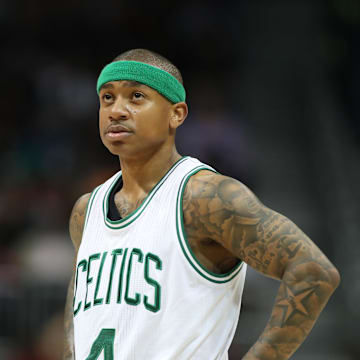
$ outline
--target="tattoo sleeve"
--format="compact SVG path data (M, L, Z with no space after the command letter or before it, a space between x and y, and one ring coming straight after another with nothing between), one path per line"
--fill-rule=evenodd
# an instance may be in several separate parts
M86 207L90 197L90 194L86 194L81 197L78 200L75 204L70 217L69 228L70 235L75 249L75 253L73 270L73 274L68 287L67 295L64 314L64 351L63 356L64 360L73 360L75 359L73 315L73 305L74 283L76 268L77 253L80 246L83 231Z
M74 281L74 273L69 284L68 289L65 308L64 317L64 357L63 355L64 360L71 360L75 359L74 348L74 339L73 316L73 303Z
M245 356L243 360L276 360L289 359L307 336L338 283L340 278L336 269L314 243L289 219L263 205L250 190L236 180L219 175L193 176L186 189L186 214L184 213L186 228L195 236L210 238L218 242L236 256L261 273L281 281L279 289L269 321L263 333Z

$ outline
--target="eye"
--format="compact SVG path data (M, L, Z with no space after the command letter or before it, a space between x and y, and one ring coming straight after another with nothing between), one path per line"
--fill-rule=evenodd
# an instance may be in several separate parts
M133 98L137 100L139 100L145 97L143 94L137 91L133 93Z
M107 102L111 101L113 97L112 96L110 93L106 93L102 95L102 99L106 102Z

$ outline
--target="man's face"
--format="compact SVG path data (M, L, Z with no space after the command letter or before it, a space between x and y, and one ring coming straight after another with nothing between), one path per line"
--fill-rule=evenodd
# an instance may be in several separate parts
M147 86L133 81L122 80L105 83L99 93L100 104L99 113L99 128L102 141L111 153L126 157L137 157L148 153L154 151L169 139L170 130L169 125L172 104L162 96L158 92Z

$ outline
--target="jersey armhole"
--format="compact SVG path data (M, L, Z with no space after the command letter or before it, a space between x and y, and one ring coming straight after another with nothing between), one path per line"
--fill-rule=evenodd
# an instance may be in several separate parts
M84 235L86 227L90 214L91 210L94 200L95 197L97 193L101 186L100 184L99 186L94 189L91 194L86 207L86 212L84 224L83 233Z
M208 270L198 261L193 252L188 241L184 226L183 207L183 197L186 185L191 177L197 173L202 170L208 170L217 173L217 171L210 167L205 165L200 165L187 173L182 180L178 192L176 204L176 230L179 243L183 253L185 257L195 271L204 278L214 283L220 283L218 284L226 283L230 281L236 277L240 272L243 267L244 263L242 260L233 269L228 272L224 274L217 274Z

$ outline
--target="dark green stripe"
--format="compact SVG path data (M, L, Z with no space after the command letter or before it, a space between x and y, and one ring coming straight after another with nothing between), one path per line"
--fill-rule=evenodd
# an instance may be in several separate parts
M104 219L106 226L112 229L120 229L125 227L129 225L133 222L139 217L150 202L156 193L167 179L179 165L190 157L183 157L177 161L159 181L152 189L148 195L137 209L124 218L116 221L112 221L107 218L108 206L108 197L111 190L115 184L121 174L119 175L109 188L103 200L103 205ZM132 219L125 224L122 224L130 219ZM111 226L113 225L119 225L117 226Z
M85 223L84 227L83 232L84 233L88 220L93 202L96 195L101 186L98 186L98 187L94 189L91 195L86 208L86 212Z
M208 280L212 282L219 283L225 283L230 281L240 272L243 265L242 261L233 269L229 272L225 274L217 274L212 272L208 270L198 261L189 244L184 227L183 222L183 215L182 206L183 196L186 185L189 180L191 176L195 174L201 170L208 170L216 172L212 169L208 167L202 165L197 167L186 174L181 183L178 194L177 198L176 211L176 228L179 242L182 250L186 258L194 269L203 277ZM205 274L200 271L197 266L194 265L194 261L198 264L201 269L208 274L217 278L219 278L219 280L215 280L209 277ZM191 259L188 255L185 249L181 239L180 231L182 231L183 238L185 242L187 248L191 255ZM229 279L221 280L220 279L230 276L232 274L233 274ZM180 214L180 226L179 224L178 218Z

